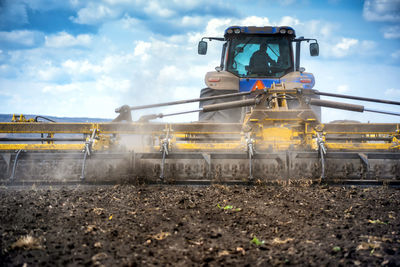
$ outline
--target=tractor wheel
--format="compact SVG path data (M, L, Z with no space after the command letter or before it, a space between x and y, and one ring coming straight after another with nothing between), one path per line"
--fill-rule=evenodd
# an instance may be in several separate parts
M242 112L242 107L224 110L209 112L199 112L199 122L220 122L237 123L241 122ZM227 94L237 93L239 91L233 90L217 90L209 88L202 89L200 94L200 98L222 95ZM232 97L220 99L208 100L199 102L199 107L201 108L204 106L213 104L222 103L239 100L241 100L241 96L237 97Z

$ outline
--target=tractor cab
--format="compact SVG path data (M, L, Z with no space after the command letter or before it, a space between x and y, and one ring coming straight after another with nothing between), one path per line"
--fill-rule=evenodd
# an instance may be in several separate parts
M312 73L306 73L304 68L300 68L300 52L301 42L305 41L310 42L310 56L317 56L319 53L318 41L314 39L305 39L304 37L296 38L295 32L293 28L285 26L279 27L273 27L269 26L261 27L231 26L226 29L223 38L215 37L203 37L198 46L198 53L204 56L207 52L207 44L206 39L210 41L215 40L223 42L220 66L216 67L216 71L208 72L205 77L206 88L201 91L200 97L206 97L239 92L247 92L266 88L270 88L274 84L285 84L285 88L293 88L312 89L315 83L314 77ZM213 113L200 113L199 118L200 121L221 121L237 122L243 119L243 111L233 109L226 111L220 111ZM206 104L216 104L216 102L238 100L236 99L225 99L227 100L207 101L200 102L200 107ZM292 108L297 107L296 103L292 100ZM320 118L320 108L316 112Z
M207 43L204 39L213 40L224 41L222 52L220 66L216 67L216 72L211 72L206 75L206 81L207 86L214 89L244 91L254 90L253 85L262 83L265 87L269 88L272 83L289 82L300 82L295 86L300 86L304 88L311 89L314 84L314 78L312 74L304 73L304 69L300 68L300 45L302 41L312 42L310 45L310 52L311 56L317 56L319 52L318 44L315 39L306 39L302 37L296 39L295 32L291 27L251 27L231 26L225 30L224 38L210 37L203 37L199 44L198 53L204 55L207 51ZM296 46L296 56L293 52L293 46ZM227 84L222 83L229 77ZM299 72L294 76L290 74L294 72ZM232 88L232 84L236 84L235 88Z

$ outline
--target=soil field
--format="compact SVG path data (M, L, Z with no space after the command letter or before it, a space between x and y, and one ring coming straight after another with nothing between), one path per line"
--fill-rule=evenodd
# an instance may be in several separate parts
M195 187L171 186L144 186L121 185L117 186L103 186L4 188L0 188L0 258L1 266L74 266L78 265L93 266L166 266L212 266L231 265L235 266L302 265L320 266L325 265L400 266L400 190L383 187L364 188L329 186L257 186L253 187L223 186Z

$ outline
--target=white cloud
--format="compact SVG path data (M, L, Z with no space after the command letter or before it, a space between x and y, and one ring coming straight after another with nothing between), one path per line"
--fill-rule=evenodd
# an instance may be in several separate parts
M357 39L347 38L342 38L340 43L336 44L336 48L346 51L350 49L350 48L358 43L358 41Z
M87 6L79 10L77 14L77 17L72 17L70 18L73 22L81 24L85 24L94 25L102 22L107 19L114 19L118 17L121 13L121 11L118 7L111 8L105 5L97 3L90 2Z
M288 16L283 16L278 25L286 26L290 26L293 27L297 26L301 24L300 20L299 20L296 18Z
M122 19L121 21L122 23L122 27L125 29L129 29L133 28L138 27L139 23L140 25L140 20L133 18L126 14Z
M334 32L339 29L339 24L321 20L317 20L301 21L295 17L288 16L284 16L279 20L281 21L270 23L275 25L290 26L294 27L296 31L296 36L306 36L319 39L325 39L331 38Z
M384 36L384 38L389 39L396 39L400 38L400 25L395 25L397 26L389 26L382 29Z
M227 26L231 25L232 24L232 20L230 19L222 19L212 18L207 24L204 34L206 36L222 36L223 32Z
M79 77L85 77L85 75L94 75L99 74L103 71L102 66L94 64L88 61L87 59L83 60L70 60L70 59L62 63L62 67L65 72L70 74L70 75L74 76L75 79L79 79Z
M189 26L198 26L203 25L204 21L204 18L200 16L184 16L181 20L181 25L186 27Z
M239 25L257 26L261 26L272 25L267 17L263 17L251 16L249 17L247 17L239 21ZM225 25L228 26L232 26L230 25Z
M155 1L148 1L146 6L144 7L144 11L148 14L154 16L158 16L162 18L167 18L172 17L175 13L174 11L168 8L161 6L160 3L159 3Z
M174 66L168 65L161 68L158 75L157 80L162 84L174 83L175 82L184 81L186 77L186 73L182 72L182 70L178 69L177 66Z
M400 0L365 0L363 10L363 15L366 20L370 21L393 22L400 22Z
M74 61L69 59L62 64L62 67L68 71L72 71L80 73L91 72L95 72L99 73L101 71L101 67L97 65L91 63L87 60L78 61Z
M151 43L142 41L137 41L136 44L134 51L134 56L138 56L139 57L143 60L146 60L148 57L148 52L149 52L152 45Z
M125 16L132 17L148 22L148 18L152 18L150 24L157 24L161 23L164 27L160 27L158 32L162 32L165 27L176 29L186 25L193 25L197 27L201 25L197 17L203 18L212 16L223 17L229 17L236 14L236 8L221 0L206 0L202 1L184 0L179 1L147 0L122 0L82 1L80 5L74 0L74 3L70 5L79 10L76 15L69 18L74 22L81 24L98 25L119 19ZM191 21L187 19L180 19L186 16L193 17L196 21ZM144 25L150 28L149 25Z
M68 33L64 32L59 32L58 34L47 36L45 37L46 43L44 44L48 47L61 48L75 46L88 46L91 44L92 40L92 36L88 34L81 34L76 36L76 37Z
M359 42L357 39L349 38L341 38L341 41L334 46L332 50L333 55L337 57L344 57L349 54L351 49L356 46Z
M60 68L50 66L45 68L37 70L36 73L38 78L43 81L52 81L56 82L62 78L64 71Z
M400 97L400 89L391 88L386 90L385 89L384 95L391 98L392 99L394 97Z
M69 93L77 91L82 91L84 84L80 83L71 83L73 84L58 85L56 84L45 86L42 90L43 93L49 93L54 94L65 93L69 92Z
M128 79L124 79L122 80L113 78L109 76L102 76L101 78L96 81L96 89L101 92L121 92L126 93L132 86L131 81Z
M139 61L136 56L135 56L131 53L122 53L120 54L110 54L105 57L99 65L101 65L101 68L104 74L115 76L123 76L128 74L126 73L132 71L126 67L131 67Z
M349 91L349 85L345 84L343 85L339 85L337 88L337 92L340 93L345 93Z

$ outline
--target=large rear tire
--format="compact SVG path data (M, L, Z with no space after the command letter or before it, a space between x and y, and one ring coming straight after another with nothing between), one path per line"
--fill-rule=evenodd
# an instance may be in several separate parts
M229 109L217 111L209 112L199 112L199 122L222 122L237 123L241 122L242 114L242 108L232 108L234 109ZM238 93L238 90L217 90L209 88L202 89L200 94L200 98L222 95L227 94ZM220 99L208 100L199 102L199 107L201 108L206 105L210 105L220 103L224 103L232 101L241 100L240 96L232 97Z

